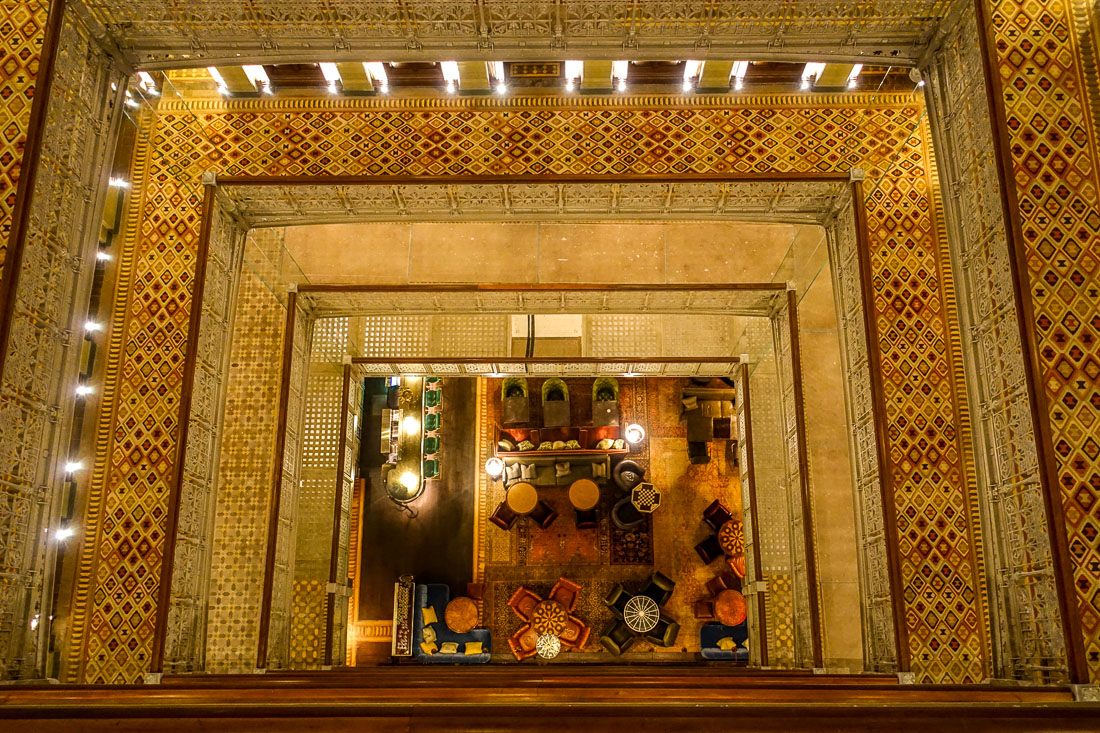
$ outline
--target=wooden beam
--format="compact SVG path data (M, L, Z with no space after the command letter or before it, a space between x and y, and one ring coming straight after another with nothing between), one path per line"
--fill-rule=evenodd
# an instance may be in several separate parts
M612 76L612 61L585 60L583 64L583 71L580 86L581 92L598 93L611 92L613 83Z
M347 579L338 577L338 562L342 507L343 487L346 480L344 466L346 458L348 406L352 364L346 361L343 368L338 434L337 465L333 506L333 520L330 544L330 556L329 579L330 588L335 585L346 585ZM326 626L323 664L327 667L333 666L334 626L337 594L330 589L326 614Z
M227 90L232 93L253 93L258 91L255 85L245 72L243 67L239 66L218 66L217 69L221 76Z
M468 93L488 93L492 91L489 77L488 68L485 62L458 62L459 78L459 90Z
M862 184L859 180L851 183L857 242L857 253L869 375L872 397L871 403L879 468L885 552L889 579L892 613L895 630L895 649L897 672L910 672L910 661L900 557L896 506L889 446L889 430L882 376L881 356L874 298L873 273L870 258L870 244Z
M697 83L697 90L701 92L728 92L730 88L730 79L734 61L712 61L708 60L704 64Z
M288 414L291 371L294 349L294 336L297 306L297 291L292 289L288 292L284 329L279 396L277 411L277 425L273 459L272 489L269 507L266 549L257 649L257 669L266 669L268 656L268 641L276 555L286 439L286 423Z
M159 583L149 671L154 674L162 673L171 600L171 589L174 571L175 545L177 540L181 498L184 480L186 449L189 433L192 400L198 359L199 337L201 326L205 283L216 191L215 186L208 184L204 186L204 196L201 211L201 225L195 260L195 266L177 420L176 452L168 495Z
M341 87L344 92L361 93L368 93L374 91L373 83L362 62L341 62L336 64L341 78Z
M993 26L984 0L975 0L978 30L992 130L992 138L1001 192L1001 203L1005 219L1009 225L1006 230L1009 247L1008 256L1032 423L1053 568L1070 682L1086 684L1090 679L1080 612L1074 578L1073 561L1069 553L1063 500L1054 453L1046 388L1042 378L1043 368L1038 356L1039 347L1034 328L1036 321L1032 302L1027 249L1024 244L1023 229L1011 155L1012 145L1009 136Z

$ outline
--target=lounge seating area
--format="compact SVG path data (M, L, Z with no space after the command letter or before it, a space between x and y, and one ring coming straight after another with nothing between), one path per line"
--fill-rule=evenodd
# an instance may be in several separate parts
M738 472L713 450L707 463L692 463L677 412L655 413L644 405L677 405L683 380L619 380L610 385L593 379L543 380L528 378L490 381L479 413L480 455L484 467L475 478L478 513L474 518L473 576L453 576L449 583L416 583L410 617L414 660L425 664L614 662L745 663L749 652L745 598L741 592L744 547ZM545 407L552 402L560 418L568 405L568 425L547 425ZM440 440L445 447L459 442L449 433ZM597 416L610 424L594 425Z

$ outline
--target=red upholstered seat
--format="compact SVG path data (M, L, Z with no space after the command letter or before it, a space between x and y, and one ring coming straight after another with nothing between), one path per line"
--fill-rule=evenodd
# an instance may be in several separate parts
M574 649L581 649L585 646L591 631L589 627L574 616L568 616L565 627L559 635L562 645Z
M526 588L522 586L509 598L508 604L519 617L525 621L529 620L534 608L542 599L541 597Z
M521 661L534 655L537 651L536 645L538 637L538 633L532 628L530 624L525 624L512 635L509 639L509 645L515 657Z
M580 587L579 585L561 576L551 591L549 597L562 605L567 611L571 612L575 607L579 595Z

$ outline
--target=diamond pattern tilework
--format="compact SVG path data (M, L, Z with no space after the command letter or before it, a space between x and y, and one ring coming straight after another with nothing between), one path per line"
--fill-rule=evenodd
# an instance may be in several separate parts
M172 452L194 246L200 222L193 187L203 170L214 169L223 175L534 173L538 174L643 172L670 176L689 171L783 172L867 170L872 244L877 272L875 288L891 424L891 450L900 517L904 517L903 581L920 591L906 596L915 670L926 681L977 681L982 675L981 642L985 620L976 597L981 587L971 567L972 545L958 528L971 520L951 415L952 379L944 351L946 329L935 265L941 243L935 236L919 120L923 110L906 98L878 96L875 109L866 108L869 96L821 97L809 108L800 97L751 100L730 108L728 98L636 98L628 101L588 98L550 106L543 100L483 100L430 103L367 100L195 101L188 111L165 101L147 131L160 153L149 171L139 171L143 213L128 260L134 265L126 326L114 331L122 358L111 464L93 491L143 489L133 513L147 523L135 535L159 549L164 494ZM120 548L127 538L102 532L89 621L98 646L116 641L105 607L115 572L129 566ZM146 643L138 642L87 678L131 681L139 675ZM137 559L144 581L155 590L159 557ZM184 165L192 180L164 174L158 165ZM936 350L914 356L910 351L927 345ZM148 608L134 615L140 620L153 613Z
M221 447L214 538L210 575L210 605L207 628L206 669L211 672L232 673L249 672L255 667L262 588L267 519L274 448L280 368L270 355L280 353L286 310L258 276L246 267L240 279L226 393L225 419Z
M1100 99L1089 99L1088 84L1096 90L1096 68L1083 69L1081 44L1095 44L1087 28L1087 11L1095 12L1095 3L1052 0L1043 3L984 0L990 16L1009 145L1033 308L1041 374L1048 402L1050 428L1062 497L1087 664L1092 682L1100 682L1100 418L1100 193L1100 156L1093 114Z
M0 47L2 55L0 62L0 168L0 272L2 274L11 230L11 218L16 196L41 50L47 19L47 5L35 0L3 0L0 4Z

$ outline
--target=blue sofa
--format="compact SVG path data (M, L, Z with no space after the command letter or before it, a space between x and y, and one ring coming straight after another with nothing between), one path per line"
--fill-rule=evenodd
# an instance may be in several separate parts
M749 651L746 645L748 637L747 625L743 623L736 626L729 626L718 623L706 623L700 629L700 645L703 658L713 660L749 661ZM726 637L731 637L738 644L733 650L725 651L718 648L717 642Z
M414 591L413 648L416 659L422 663L451 664L470 664L489 663L491 656L491 632L484 628L476 628L465 634L457 634L448 628L443 619L444 611L450 599L450 588L442 584L417 584ZM436 643L441 646L444 642L452 641L459 644L459 651L454 654L425 654L419 646L423 638L423 615L420 610L429 606L433 606L439 619L432 627L436 633ZM483 653L466 656L464 652L465 642L482 642Z

